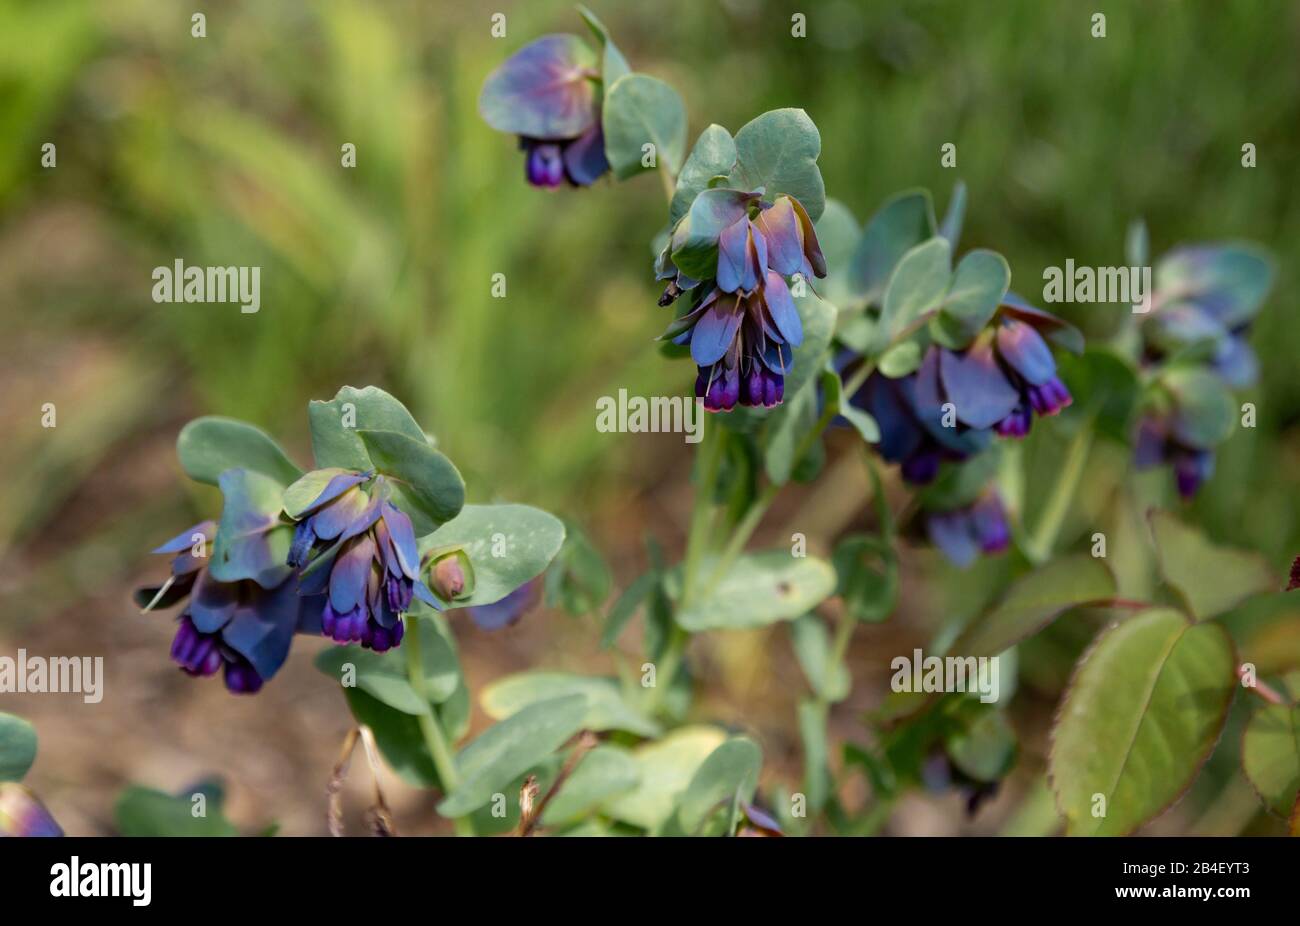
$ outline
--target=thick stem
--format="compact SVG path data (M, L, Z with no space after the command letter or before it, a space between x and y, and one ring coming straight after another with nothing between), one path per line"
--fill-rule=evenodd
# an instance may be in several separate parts
M420 629L418 619L408 615L402 647L406 651L408 679L412 687L421 700L429 705L429 713L417 715L416 719L446 795L455 790L459 784L459 776L447 739L436 710L428 697L420 648ZM454 819L456 835L474 835L473 825L467 816Z

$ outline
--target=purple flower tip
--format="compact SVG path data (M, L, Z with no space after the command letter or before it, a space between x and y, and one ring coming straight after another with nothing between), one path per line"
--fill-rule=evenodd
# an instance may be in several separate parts
M523 139L522 144L526 152L525 171L527 180L531 185L544 188L560 187L564 179L564 166L561 145L557 143Z

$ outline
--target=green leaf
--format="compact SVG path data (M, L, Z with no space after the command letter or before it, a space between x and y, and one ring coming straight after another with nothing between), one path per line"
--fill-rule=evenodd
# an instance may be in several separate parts
M950 246L944 238L935 237L911 249L902 257L889 280L885 293L883 308L876 334L879 348L883 349L894 342L911 326L930 312L938 308L948 290L950 281Z
M429 714L431 703L439 704L447 700L460 684L460 667L458 657L448 637L440 631L434 619L425 615L408 615L406 620L421 620L421 653L427 701L421 698L409 681L406 654L400 648L381 654L353 645L331 647L320 652L314 661L315 668L340 684L349 682L387 706L411 715Z
M937 233L947 240L955 253L960 238L965 215L967 198L967 189L965 183L959 180L955 185L943 219Z
M1051 780L1070 835L1121 835L1130 833L1171 806L1191 784L1219 737L1236 684L1234 650L1228 633L1218 623L1193 623L1175 610L1153 608L1103 632L1080 663L1054 724L1049 767ZM1094 806L1106 814L1094 816Z
M907 375L918 369L923 358L923 352L921 344L916 338L909 338L898 343L886 350L879 358L877 368L882 375L892 379L897 379Z
M384 475L393 490L393 503L410 516L417 536L429 533L457 516L464 504L465 490L463 478L448 458L434 449L423 439L417 440L398 432L374 430L358 430L358 434L378 471Z
M700 765L728 737L722 729L708 726L685 726L671 732L660 740L645 743L632 751L639 775L639 783L635 789L618 797L606 804L606 811L616 819L653 832L672 817L680 795L686 790Z
M189 476L197 481L217 485L221 472L238 467L262 474L274 480L282 487L294 481L302 474L269 435L250 424L234 419L210 416L196 419L184 426L177 439L177 451L182 467Z
M600 805L615 797L632 791L640 781L640 770L631 752L623 748L610 745L600 745L588 752L582 759L548 804L543 815L542 822L549 827L573 822L598 809Z
M581 695L570 695L531 704L507 718L490 727L461 750L455 760L461 779L460 785L437 806L440 815L451 818L462 816L491 801L494 794L502 791L512 780L553 753L581 729L586 713L586 698Z
M173 795L150 788L131 786L120 795L114 811L117 828L121 836L132 837L229 837L239 835L238 830L224 817L220 792L201 788L195 793L205 795L204 815L196 816L195 811L200 805L193 800L193 795Z
M1167 583L1175 589L1193 616L1201 620L1226 612L1251 596L1278 589L1281 583L1265 559L1256 553L1215 545L1196 528L1182 523L1167 512L1151 511L1149 518L1160 570Z
M1241 755L1242 767L1246 777L1267 808L1282 817L1289 817L1300 799L1300 706L1268 704L1256 711L1247 724L1243 737Z
M831 638L824 623L813 615L808 614L796 619L790 626L792 645L801 668L812 690L819 698L832 703L838 702L847 696L850 686L850 676L844 664L833 662Z
M811 294L796 298L804 329L804 342L794 350L793 368L785 379L785 402L766 414L740 408L728 414L729 419L744 414L752 416L749 420L758 420L765 414L764 464L770 479L779 484L785 484L792 476L798 462L793 459L793 453L818 418L817 376L823 369L834 332L836 317L836 307Z
M804 754L804 788L810 810L817 814L824 808L831 792L832 784L829 766L828 732L827 728L828 704L811 699L801 699L797 709L799 730Z
M1010 281L1010 268L1001 254L988 250L977 249L966 254L958 264L952 278L952 282L939 313L931 322L930 331L938 343L953 349L964 349L984 328L992 318L1007 291Z
M219 481L223 497L223 508L208 567L213 578L221 582L251 580L266 589L276 588L289 576L291 569L286 563L293 532L292 527L280 518L283 502L284 488L276 479L254 471L237 468L224 471Z
M678 611L677 620L682 629L692 632L719 629L744 629L764 626L783 620L792 620L806 613L834 592L836 581L835 571L828 563L815 557L795 557L786 551L771 551L740 556L705 597ZM708 576L712 563L706 560L703 574Z
M37 737L34 727L27 721L12 714L0 712L0 781L20 781L25 775L34 761L37 750Z
M1257 314L1271 287L1274 274L1273 262L1269 254L1253 244L1226 243L1175 249L1160 259L1154 269L1154 287L1171 299L1184 297L1215 304L1217 318L1228 330L1240 327Z
M644 74L628 73L618 78L606 90L603 103L603 128L607 158L616 176L623 180L650 168L642 164L646 154L642 146L654 144L654 164L675 176L681 166L686 144L687 122L685 107L676 91L664 82Z
M945 734L944 743L946 752L955 766L968 777L980 782L994 782L1003 779L1014 765L1017 752L1017 738L1003 710L968 699L959 702L969 715Z
M472 595L456 603L458 607L485 605L498 601L544 571L564 543L565 531L562 521L543 511L526 505L504 504L500 505L466 505L456 517L419 541L419 549L422 556L439 551L460 548L467 554L474 568L475 582Z
M817 287L827 301L841 308L848 306L853 302L851 272L853 255L861 235L861 228L853 214L846 205L836 199L827 199L823 215L815 222L815 231L827 265L828 275Z
M681 798L678 807L678 820L686 833L695 833L707 817L719 804L740 801L744 803L751 802L757 786L762 760L761 750L754 741L746 737L735 737L719 745L704 761L695 772Z
M1035 570L1017 580L992 610L968 626L952 645L949 652L961 656L996 656L1023 640L1037 633L1066 611L1074 607L1105 604L1116 595L1116 584L1113 574L1103 561L1084 554L1061 557Z
M713 178L730 174L735 164L737 155L735 143L728 131L720 125L712 124L701 133L677 177L675 191L670 205L669 218L670 224L674 224L688 212L697 195L706 189Z
M878 443L881 436L878 424L871 414L845 401L843 394L843 384L838 373L828 364L822 375L823 401L850 424L867 443Z
M899 587L898 558L891 544L876 537L864 535L850 535L839 542L831 558L838 578L837 593L842 599L850 615L860 621L877 623L886 620L893 612L897 604Z
M428 438L402 403L384 391L372 386L360 389L345 385L330 402L312 400L308 409L316 469L335 467L360 471L371 469L374 464L357 430L393 431L417 441L428 442Z
M1175 406L1171 426L1174 436L1183 443L1198 449L1212 449L1230 436L1236 424L1237 407L1230 389L1217 375L1201 367L1176 367L1165 372L1159 380L1173 397Z
M574 616L594 615L602 608L611 591L613 580L612 574L603 556L579 526L566 522L564 543L546 575L545 584L545 602L548 607L561 607Z
M750 191L763 187L765 197L769 201L782 192L791 195L801 203L813 222L821 218L825 205L825 187L817 161L821 148L820 135L814 123L803 109L785 108L764 113L743 126L736 135L737 163L730 176L730 186Z
M479 698L485 712L494 719L503 720L536 703L576 694L586 696L586 708L582 721L582 728L596 731L623 730L645 737L657 736L661 731L657 724L643 715L625 700L617 679L609 677L587 676L561 672L535 670L504 677L487 686Z
M377 746L392 771L410 785L421 788L442 788L441 783L425 742L416 716L391 707L360 688L347 687L343 689L349 709L356 722L369 727L374 734Z
M645 599L650 595L660 578L657 572L648 572L639 577L631 583L610 609L601 638L600 644L603 649L611 648L627 625L637 613Z
M880 304L889 281L898 263L909 250L936 235L933 205L928 191L918 190L901 193L887 201L869 220L859 241L852 260L851 283L855 295L865 304Z
M603 49L602 70L602 80L605 86L610 86L620 77L630 72L631 68L623 55L612 40L608 30L592 11L582 5L578 5L577 10L595 36L601 41Z

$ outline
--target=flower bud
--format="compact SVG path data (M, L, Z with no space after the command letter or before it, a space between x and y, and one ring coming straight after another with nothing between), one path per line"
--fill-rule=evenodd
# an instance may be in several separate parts
M458 550L441 557L434 562L430 570L430 585L435 594L445 601L452 601L467 597L472 591L472 568L464 551Z

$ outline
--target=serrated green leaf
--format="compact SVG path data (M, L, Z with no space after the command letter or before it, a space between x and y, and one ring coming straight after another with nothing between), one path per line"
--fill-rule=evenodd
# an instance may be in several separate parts
M1228 633L1217 623L1194 623L1175 610L1153 608L1104 631L1081 662L1065 696L1053 730L1049 769L1059 808L1067 820L1067 833L1082 835L1121 835L1130 833L1171 806L1193 781L1220 735L1236 683L1234 650Z
M1247 725L1243 736L1241 755L1242 767L1246 777L1267 808L1279 816L1288 817L1300 798L1300 707L1292 705L1269 705L1263 706L1253 714Z
M1256 553L1215 545L1196 528L1182 523L1167 512L1152 511L1149 518L1161 573L1185 602L1192 615L1199 619L1205 619L1227 611L1254 595L1278 589L1282 583L1264 558Z
M1116 584L1113 574L1103 561L1083 554L1060 558L1034 570L1017 580L998 603L985 615L977 619L960 634L949 651L958 656L996 656L1023 640L1037 633L1067 610L1077 606L1105 604L1116 595Z

